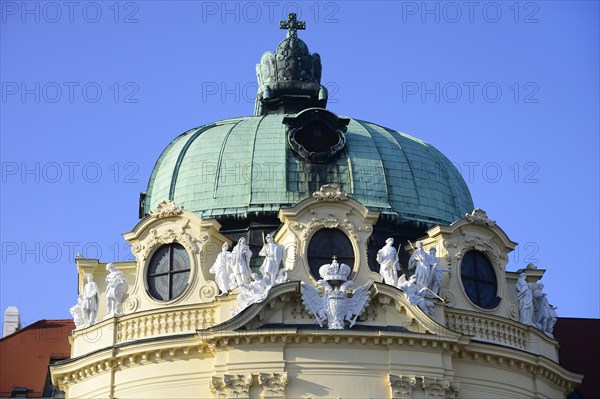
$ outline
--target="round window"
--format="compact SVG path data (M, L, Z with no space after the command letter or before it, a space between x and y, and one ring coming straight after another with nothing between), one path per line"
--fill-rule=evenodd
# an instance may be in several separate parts
M496 307L499 303L500 299L497 295L497 281L494 269L487 257L483 253L473 250L466 253L463 258L461 264L461 278L463 286L467 295L471 301L480 307L486 309L491 309Z
M147 273L147 279L148 293L155 299L162 301L168 301L177 298L183 293L189 282L190 269L190 260L186 251L182 245L175 243L161 246L154 254L150 262Z
M321 278L319 274L319 269L322 265L331 263L333 256L336 256L337 262L346 264L353 268L354 266L355 254L351 243L347 236L341 231L337 229L330 229L326 228L320 230L314 234L309 244L307 256L310 270L313 276L318 280Z

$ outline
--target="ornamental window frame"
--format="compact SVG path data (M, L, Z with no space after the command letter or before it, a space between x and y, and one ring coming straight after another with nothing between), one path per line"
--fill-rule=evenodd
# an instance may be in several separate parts
M478 310L485 312L493 312L499 308L502 303L502 299L499 295L500 287L500 279L498 273L497 266L493 260L493 257L484 250L473 246L464 249L458 261L458 279L463 293L469 303ZM488 307L484 307L481 303L475 301L469 294L469 292L465 286L463 274L463 263L466 255L471 252L473 253L480 254L487 262L492 272L495 279L495 303Z
M188 296L191 291L192 284L192 280L195 275L195 265L194 258L186 246L174 239L172 242L164 243L153 248L146 261L143 273L144 273L144 278L145 292L149 299L155 303L163 305L175 303L183 300ZM169 299L161 299L153 295L150 288L150 267L157 253L163 248L168 247L170 248L177 245L184 251L187 258L188 268L171 273L172 265L172 258L171 249L169 256L170 260L169 267L169 271L166 273L168 280ZM171 297L171 290L170 286L171 280L171 276L174 274L184 273L184 271L188 273L186 284L182 291L177 296Z
M308 274L315 282L321 279L317 269L315 274L311 268L310 259L309 260L310 254L309 253L311 244L317 235L323 232L329 232L333 233L334 229L344 236L349 244L349 247L352 251L352 265L348 264L344 259L350 258L346 256L340 257L332 253L329 258L323 255L323 263L319 267L326 264L331 263L333 255L335 255L339 263L345 263L351 266L352 271L350 276L356 274L357 270L357 264L359 261L358 251L354 241L347 231L340 226L330 227L324 226L313 231L306 241L305 252L306 266Z

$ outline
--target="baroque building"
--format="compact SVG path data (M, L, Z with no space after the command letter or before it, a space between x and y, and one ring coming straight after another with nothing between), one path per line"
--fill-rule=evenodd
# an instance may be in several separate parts
M362 397L391 398L565 398L583 379L559 365L558 344L551 333L556 316L538 281L546 271L532 266L521 272L507 272L508 255L517 245L483 210L475 208L467 185L455 167L440 151L424 141L371 122L344 117L327 110L327 90L320 84L321 61L297 35L306 26L292 15L280 24L288 33L274 53L266 52L256 67L259 87L253 116L224 120L192 129L176 137L158 158L145 193L140 198L140 222L123 236L132 246L135 261L110 264L78 258L79 302L71 310L77 327L70 336L71 358L51 365L52 383L72 398L239 398Z

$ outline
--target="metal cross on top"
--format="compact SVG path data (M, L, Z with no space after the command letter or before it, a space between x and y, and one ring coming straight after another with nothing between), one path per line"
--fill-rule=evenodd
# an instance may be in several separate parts
M296 17L296 13L289 13L287 21L280 21L280 29L288 29L287 37L297 37L297 30L306 30L306 21L297 21Z

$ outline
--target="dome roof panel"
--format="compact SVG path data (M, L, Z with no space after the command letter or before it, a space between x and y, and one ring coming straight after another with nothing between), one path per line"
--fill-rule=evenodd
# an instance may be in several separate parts
M241 135L244 129L237 130L236 128L242 121L236 120L220 124L203 132L189 141L185 153L181 154L178 173L176 177L175 188L170 196L173 201L179 204L186 204L187 209L198 209L202 207L217 208L235 206L242 200L243 190L232 190L229 188L239 185L240 177L236 170L236 164L243 164L249 157L248 147L244 148L230 144L234 141L230 139L234 131Z
M172 179L178 157L190 134L191 134L199 129L196 128L182 134L172 141L163 152L157 161L152 172L148 186L153 188L153 191L148 190L146 200L146 209L154 209L160 201L168 198Z
M323 184L334 184L370 209L381 211L384 217L394 222L407 222L428 224L451 223L473 209L470 193L463 179L449 160L431 145L410 136L369 122L350 119L345 135L346 143L345 148L327 163L310 163L296 153L288 143L286 126L283 122L284 115L272 114L226 120L191 130L176 138L165 150L157 162L148 185L146 207L146 213L163 200L170 199L202 217L246 217L251 214L275 213L282 207L292 206L309 196Z

